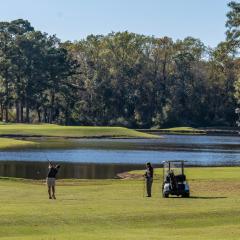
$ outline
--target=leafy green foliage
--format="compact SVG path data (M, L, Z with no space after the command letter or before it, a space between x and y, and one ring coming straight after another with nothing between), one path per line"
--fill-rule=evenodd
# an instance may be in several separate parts
M227 20L226 24L227 30L226 35L227 33L227 39L231 45L233 49L233 50L240 47L240 28L239 30L240 22L240 3L233 1L232 1L228 3L228 5L230 8L230 10L227 15Z
M126 32L111 33L105 36L101 35L91 35L80 41L63 43L56 37L35 30L28 21L21 19L9 22L0 22L0 121L22 122L32 123L39 122L71 125L122 126L134 128L185 126L233 126L235 122L234 110L238 99L238 73L240 64L236 55L232 54L231 41L238 41L237 35L228 33L229 42L222 42L214 49L209 49L198 39L187 37L182 40L173 41L170 37L157 38ZM238 4L233 2L229 4L231 10L228 15L227 26L230 32L237 32L238 19Z

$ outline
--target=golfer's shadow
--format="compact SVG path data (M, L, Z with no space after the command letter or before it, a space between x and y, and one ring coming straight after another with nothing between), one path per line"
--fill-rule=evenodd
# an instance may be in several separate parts
M211 196L213 197L207 196L190 196L189 199L225 199L228 197L219 197Z
M210 199L208 200L215 199L225 199L228 197L219 197L211 196L213 197L207 196L191 196L188 198L182 198L185 199L207 199L205 200ZM168 198L176 199L174 198L180 198L182 197L172 196Z

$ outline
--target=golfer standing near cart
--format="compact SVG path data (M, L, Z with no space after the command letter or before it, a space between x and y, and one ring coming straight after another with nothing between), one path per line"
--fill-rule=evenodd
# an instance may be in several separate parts
M147 196L145 197L150 197L152 196L151 191L152 191L153 175L153 171L154 173L153 167L152 167L150 162L149 161L146 165L146 171L144 175L146 184Z
M60 165L54 165L53 163L49 162L49 166L48 169L49 167L47 178L47 183L48 189L49 199L56 199L55 194L55 188L56 176L60 167Z

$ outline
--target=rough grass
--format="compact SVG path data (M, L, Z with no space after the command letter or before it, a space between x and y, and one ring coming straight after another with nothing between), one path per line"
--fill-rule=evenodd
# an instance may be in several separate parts
M82 138L86 137L90 138L99 137L134 138L156 138L157 136L149 134L139 132L134 130L121 127L99 127L77 126L63 126L51 124L0 124L0 136L17 136L15 135L22 136L40 136L63 137L77 137Z
M87 181L71 180L58 182L56 201L47 199L46 188L41 181L13 180L4 179L0 180L0 208L1 212L0 225L0 240L26 240L30 239L39 240L71 240L79 239L94 240L104 239L131 240L162 239L170 240L189 239L206 240L224 240L228 239L235 240L239 239L240 229L240 212L239 208L240 200L240 179L239 168L225 168L213 169L212 177L210 169L201 168L197 169L189 169L191 192L193 197L189 199L174 198L164 199L160 197L160 182L156 177L153 187L153 199L143 198L143 180L113 180Z

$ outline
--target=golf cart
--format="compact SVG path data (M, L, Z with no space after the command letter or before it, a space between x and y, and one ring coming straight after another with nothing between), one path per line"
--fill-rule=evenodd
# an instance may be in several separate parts
M170 194L171 195L181 196L186 198L190 196L190 193L189 186L186 180L186 177L184 173L184 161L164 161L163 164L163 177L162 194L164 198L168 198Z

